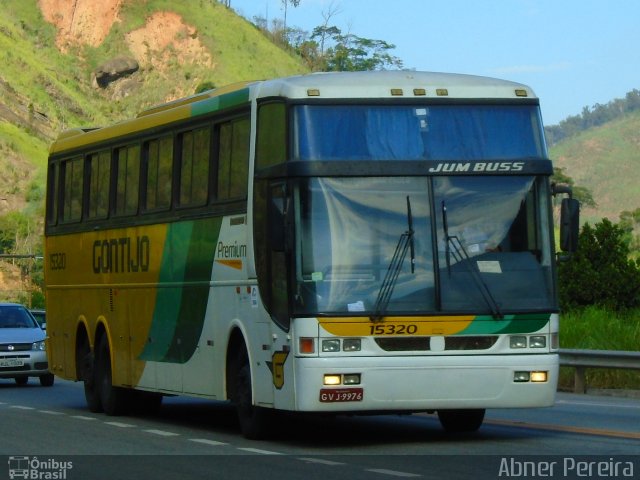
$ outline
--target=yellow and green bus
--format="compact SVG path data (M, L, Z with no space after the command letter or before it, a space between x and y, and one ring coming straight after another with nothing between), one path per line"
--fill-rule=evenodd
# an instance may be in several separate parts
M112 415L159 406L163 395L188 395L234 403L243 434L254 439L276 428L274 411L345 413L433 411L447 430L475 430L481 426L486 408L549 406L554 402L558 368L558 308L552 216L552 165L546 150L538 99L528 86L491 78L443 73L389 71L315 74L244 83L213 90L144 111L135 118L105 127L64 131L49 149L46 218L46 277L48 352L52 372L63 378L83 382L88 409ZM575 236L575 220L564 221L563 239L570 250ZM564 198L567 213L576 210L575 200Z

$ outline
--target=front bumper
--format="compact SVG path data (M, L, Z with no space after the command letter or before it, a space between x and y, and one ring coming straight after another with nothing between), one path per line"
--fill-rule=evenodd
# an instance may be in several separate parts
M0 369L0 378L11 378L29 376L40 376L49 373L49 368L47 358L46 351L21 351L17 352L4 352L0 353Z
M295 373L296 411L325 412L385 411L408 412L443 409L518 408L551 406L555 399L558 375L558 354L553 354L536 355L424 356L397 357L295 358ZM327 389L353 388L362 388L361 400L334 402L321 401ZM327 387L323 385L324 374L350 374L361 373L361 385ZM515 371L547 371L547 381L540 383L514 381Z

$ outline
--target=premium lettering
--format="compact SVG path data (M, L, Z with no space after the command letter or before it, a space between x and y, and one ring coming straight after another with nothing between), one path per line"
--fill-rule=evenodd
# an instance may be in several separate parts
M247 246L243 244L239 245L236 241L233 245L226 245L220 241L217 246L217 258L221 259L238 258L242 258L247 256Z
M93 272L97 274L102 273L135 273L148 271L150 259L150 241L148 236L142 236L140 237L124 237L112 239L96 240L93 245Z

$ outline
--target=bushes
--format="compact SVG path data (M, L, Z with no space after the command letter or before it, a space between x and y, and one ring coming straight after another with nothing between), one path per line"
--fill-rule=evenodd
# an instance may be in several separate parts
M591 305L598 305L618 311L630 308L640 307L640 262L629 259L629 248L625 240L625 231L605 218L593 227L586 223L580 232L578 251L567 261L559 264L559 287L560 303L564 311Z

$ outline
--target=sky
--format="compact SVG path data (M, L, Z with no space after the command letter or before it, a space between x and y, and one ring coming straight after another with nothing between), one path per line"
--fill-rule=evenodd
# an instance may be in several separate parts
M329 24L360 37L387 41L397 47L389 52L403 61L404 69L458 73L495 77L523 83L531 87L540 99L544 124L553 126L569 116L580 114L584 108L622 98L631 90L640 88L640 0L300 0L299 6L287 8L287 25L310 32L323 22L323 13L337 9L339 13L332 16ZM231 0L231 8L251 21L257 16L268 20L284 16L282 0Z

